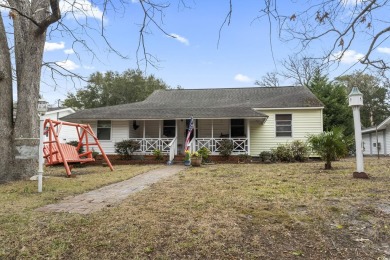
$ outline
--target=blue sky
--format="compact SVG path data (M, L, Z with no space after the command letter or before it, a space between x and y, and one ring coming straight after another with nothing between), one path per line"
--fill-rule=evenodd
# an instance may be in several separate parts
M272 58L269 29L266 19L259 20L255 19L259 14L263 1L257 0L233 1L233 11L230 25L222 28L220 41L217 47L218 37L220 28L229 10L229 0L198 1L189 1L190 8L177 7L177 1L172 1L171 6L165 10L162 27L167 33L176 35L176 39L168 37L155 27L151 26L145 41L147 51L155 56L160 60L157 64L159 69L148 66L146 73L153 74L164 81L172 87L181 86L186 89L202 88L239 87L249 87L254 86L254 81L269 72L282 69L279 61L296 52L296 43L288 43L279 41L277 37L277 30L273 27L272 44L276 65ZM98 6L92 6L88 0L78 0L88 11L88 18L82 16L70 17L68 13L63 21L71 28L77 28L77 23L86 21L96 27L103 23L105 27L105 34L111 45L129 59L123 59L110 51L97 32L90 32L90 39L82 31L77 31L82 38L87 40L87 46L95 52L95 57L78 44L73 45L72 39L57 32L48 35L44 56L44 61L56 62L75 73L87 76L96 71L104 72L110 70L120 72L124 70L137 68L136 53L139 37L139 25L142 20L141 4L134 0L118 13L108 11L103 21L100 14L102 8ZM66 98L66 94L86 85L84 82L57 79L57 86L53 83L49 72L45 69L42 75L41 95L52 104ZM352 48L343 59L340 65L329 73L335 76L342 73L361 57L358 44ZM322 51L322 46L327 44L326 40L313 46L309 51L314 54ZM285 5L283 11L289 14L291 6ZM382 53L388 53L389 49L384 48ZM360 67L354 67L348 72L352 72ZM70 8L65 5L62 9ZM292 83L287 80L284 84Z

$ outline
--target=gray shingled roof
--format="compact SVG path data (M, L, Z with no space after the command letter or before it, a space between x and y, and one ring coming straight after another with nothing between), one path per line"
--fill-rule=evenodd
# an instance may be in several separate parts
M254 87L252 88L194 89L192 90L157 90L144 101L135 103L91 109L82 110L63 118L64 120L79 119L174 119L187 118L193 115L194 118L264 118L268 116L261 112L255 110L252 108L280 108L313 107L323 107L323 104L305 87Z

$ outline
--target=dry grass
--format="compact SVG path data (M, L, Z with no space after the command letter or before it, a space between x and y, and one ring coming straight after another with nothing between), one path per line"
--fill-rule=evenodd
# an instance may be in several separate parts
M0 222L0 258L71 259L187 259L296 259L390 259L390 158L366 158L366 171L373 177L369 180L352 179L354 164L351 159L334 163L334 171L322 171L323 163L283 164L259 165L254 164L230 165L214 165L189 169L172 178L128 198L120 206L85 216L63 213L44 214L33 209L73 193L78 193L101 185L117 174L122 176L108 182L119 181L148 168L124 165L112 174L84 174L75 179L53 178L45 181L44 194L35 193L36 183L20 182L0 186L1 199Z

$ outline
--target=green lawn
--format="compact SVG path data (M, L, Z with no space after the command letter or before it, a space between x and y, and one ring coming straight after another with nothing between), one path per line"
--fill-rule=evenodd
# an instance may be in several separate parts
M117 166L115 172L109 172L108 168L94 167L75 169L77 178L64 178L63 168L50 168L50 178L44 180L44 191L41 195L36 192L36 182L22 181L0 186L0 259L184 259L350 259L390 259L390 158L365 158L366 171L372 176L370 180L353 180L354 162L349 159L333 163L334 170L324 172L322 162L283 164L233 164L211 165L189 169L130 197L118 206L88 215L80 215L64 213L45 213L33 211L37 207L57 201L64 197L99 187L106 184L126 179L157 166Z

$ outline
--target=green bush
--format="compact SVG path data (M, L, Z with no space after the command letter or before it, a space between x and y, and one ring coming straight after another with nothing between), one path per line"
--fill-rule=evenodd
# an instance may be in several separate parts
M124 141L116 142L115 145L115 152L120 155L125 159L130 159L133 152L139 149L140 149L140 144L138 141L132 140L122 140Z
M296 161L302 162L306 160L307 160L309 150L307 145L305 142L298 140L291 142L290 145L289 144L293 157L293 159Z
M156 149L156 150L153 151L153 155L154 155L156 160L163 160L163 154L161 150Z
M261 152L259 156L262 163L263 162L267 163L271 162L275 162L276 161L276 157L274 153L272 152L274 151L264 151L262 152Z
M249 155L245 153L246 154L239 154L239 160L240 162L244 162L247 163L251 161L252 157L252 156Z
M279 144L276 148L272 150L277 160L283 162L292 162L294 161L294 157L290 146L289 144Z
M219 154L223 156L228 158L231 154L233 150L234 146L232 141L227 139L223 139L219 144Z
M197 151L198 153L202 158L202 162L209 162L209 156L211 153L211 152L208 148L204 147L201 148Z

